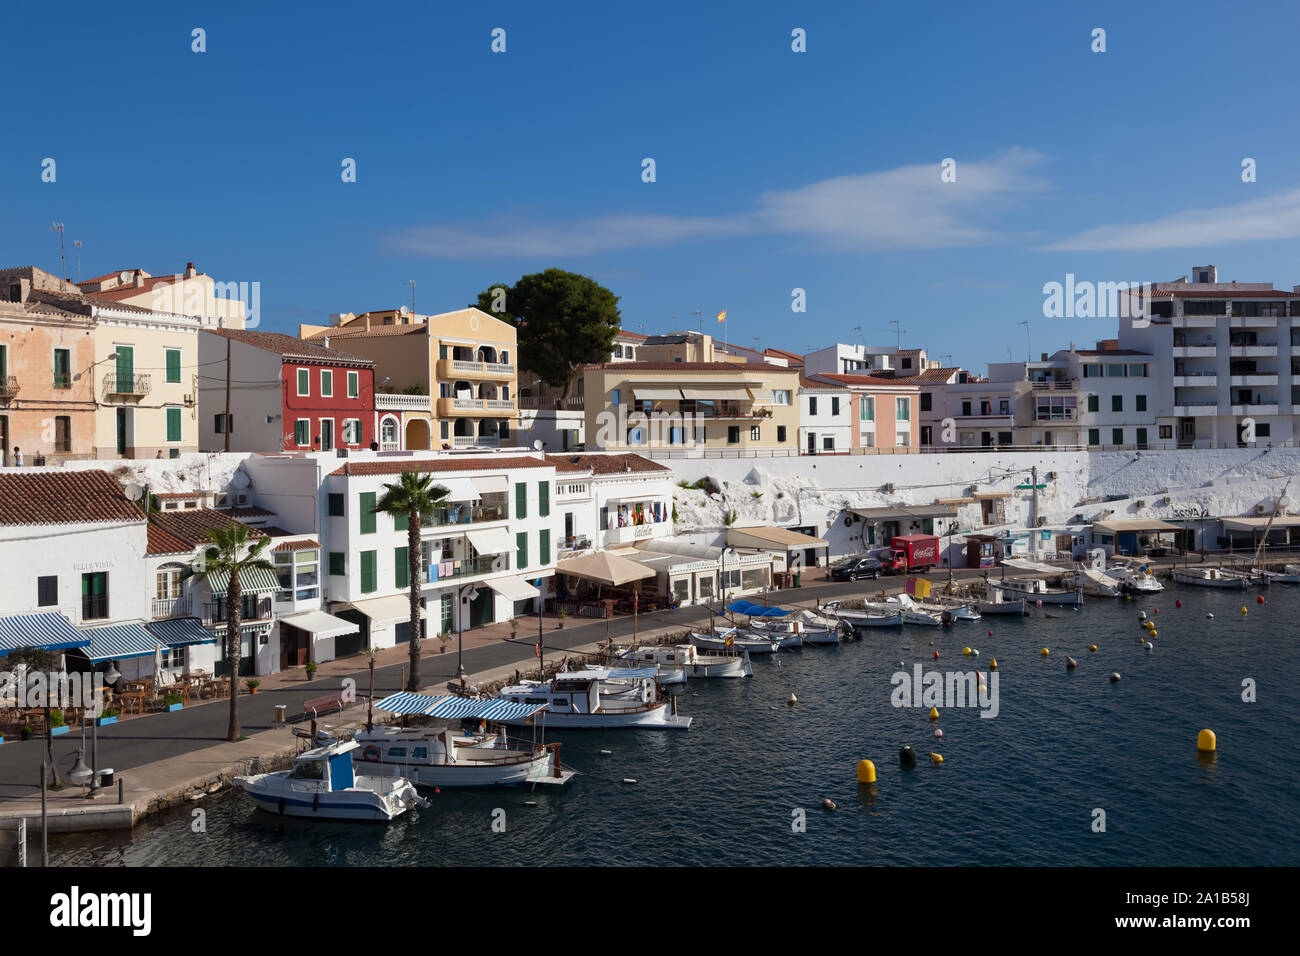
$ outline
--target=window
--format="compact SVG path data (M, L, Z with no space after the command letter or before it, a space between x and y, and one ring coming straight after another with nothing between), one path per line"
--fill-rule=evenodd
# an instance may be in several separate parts
M167 383L180 383L181 379L181 350L169 348L165 350L165 374Z
M359 521L361 534L368 534L375 533L377 529L377 516L374 511L376 500L376 492L360 493L359 499L360 511Z
M38 606L43 607L58 605L58 578L56 574L47 576L39 576L37 580L38 588Z
M394 547L394 584L396 588L401 589L408 588L410 583L409 568L409 550L408 546Z
M783 425L777 425L777 443L784 443L786 440L786 436L787 426Z
M373 593L377 588L377 565L376 558L377 552L373 550L360 552L361 566L361 593Z
M1137 428L1136 433L1135 442L1139 448L1147 448L1147 428Z
M1257 423L1255 429L1257 438L1267 438L1271 436L1271 424L1267 423Z
M972 412L972 404L971 400L963 400L961 404L961 414L963 417L970 416Z
M450 423L444 420L440 422L440 438L447 441L450 437Z
M831 397L831 416L838 416L840 411L840 401L839 397Z
M104 572L82 573L81 580L82 608L82 620L102 619L109 617L108 590L108 573Z
M53 387L60 389L70 388L72 383L71 374L71 354L70 349L62 348L55 348L53 355Z
M828 437L823 437L823 450L828 451L834 451L835 445L833 435Z
M345 515L345 495L341 493L329 493L327 498L328 506L327 514L331 517L340 517Z
M1090 363L1082 365L1083 377L1087 378L1092 377L1100 377L1102 373L1101 365Z
M1013 436L1011 432L1007 431L999 431L997 437L997 441L999 445L1011 445L1013 442Z
M920 393L920 411L925 412L932 411L932 393L926 392Z
M910 357L906 357L901 360L901 369L912 369L912 360Z
M874 397L862 397L860 400L860 420L865 422L874 421Z
M328 564L329 574L333 576L346 576L345 554L342 552L330 552L328 556Z
M729 444L739 443L740 439L740 426L728 426L728 436L727 440Z
M910 420L910 401L906 398L901 397L896 399L896 408L895 417L896 421L902 422Z
M1087 398L1087 410L1091 413L1097 413L1099 410L1099 396L1091 393Z
M521 482L515 485L515 518L527 518L527 485Z
M166 410L166 440L172 443L182 441L182 415L180 407L168 407Z
M611 392L611 403L613 406L617 406L620 404L619 395L619 390L614 388Z
M510 365L509 356L509 350L501 349L499 356L499 364L504 365ZM630 353L630 346L629 351Z
M786 406L790 405L791 394L790 390L780 390L774 389L771 393L771 403L775 406Z
M381 443L386 444L396 444L398 440L397 421L390 417L386 417L381 424Z
M527 540L528 536L526 532L518 532L516 536L517 553L516 558L516 569L523 569L527 567L528 561L528 551Z
M1160 439L1172 439L1172 425L1161 425L1159 428L1159 435Z
M550 504L549 499L550 483L546 481L538 482L538 490L539 506L538 511L539 517L548 517L550 512Z
M353 445L360 445L362 438L362 424L360 420L356 419L345 419L343 423L343 428L342 435L344 444Z
M508 421L501 421L499 427L499 438L504 441L510 437L510 425Z
M297 396L308 396L310 393L310 369L300 368L297 371ZM299 444L305 444L305 442L299 442Z
M542 529L539 533L539 563L543 565L550 563L551 559L550 552L550 537L551 533L550 529Z
M229 431L233 434L233 416L228 416L223 413L218 413L214 415L214 430L216 434L225 434L227 431L227 419L230 423Z
M359 395L359 373L355 371L348 371L346 380L347 398L357 398Z
M817 415L817 396L809 396L809 415Z
M910 444L910 432L905 430L896 432L896 446L904 447Z
M1092 428L1088 430L1088 444L1091 446L1096 446L1100 445L1100 430L1096 428Z
M1112 395L1112 412L1123 412L1123 395Z
M55 416L55 429L54 452L72 452L71 437L71 416Z
M1124 432L1123 428L1112 428L1112 444L1121 445L1124 443Z
M320 377L321 390L320 391L321 397L332 397L333 379L333 374L332 370L321 370Z
M760 426L751 426L750 433L750 441L759 441L761 432L760 430Z
M294 432L294 438L296 445L306 447L310 445L310 419L299 419L295 421Z
M1147 395L1138 395L1135 397L1136 411L1143 412L1141 411L1146 411L1147 405Z

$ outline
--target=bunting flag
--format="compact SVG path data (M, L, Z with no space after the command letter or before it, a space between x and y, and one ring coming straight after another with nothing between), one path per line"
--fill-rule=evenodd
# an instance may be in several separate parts
M717 320L720 322L725 322L727 314L725 309L717 314Z

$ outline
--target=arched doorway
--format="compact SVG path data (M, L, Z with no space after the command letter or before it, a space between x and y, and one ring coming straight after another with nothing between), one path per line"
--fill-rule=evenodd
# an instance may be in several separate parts
M415 418L407 421L405 432L406 436L405 449L410 450L430 450L430 430L429 423L423 419Z

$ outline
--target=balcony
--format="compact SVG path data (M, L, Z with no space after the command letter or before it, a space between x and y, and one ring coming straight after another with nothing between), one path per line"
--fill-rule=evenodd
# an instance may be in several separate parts
M617 545L628 544L640 540L645 540L653 537L656 528L669 528L668 523L663 521L656 523L650 523L613 528L606 531L606 545Z
M1233 316L1230 321L1230 328L1276 328L1277 324L1277 318L1269 316L1257 316L1253 317L1243 316Z
M577 535L566 538L560 547L561 552L570 552L588 550L594 547L592 539L589 535Z
M429 584L441 583L479 575L509 570L509 555L503 555L482 555L466 559L448 559L426 564L424 575L424 583ZM451 565L450 571L446 571L445 565Z
M241 607L241 626L259 624L271 625L273 618L273 601L269 595L259 597L245 597ZM204 624L216 628L225 628L227 618L225 600L217 602L210 602L202 605L202 619Z
M1278 384L1278 376L1274 373L1252 373L1254 374L1234 375L1230 377L1230 384L1234 386L1274 386Z
M1279 413L1279 405L1274 401L1272 402L1257 404L1240 404L1231 406L1231 414L1235 416L1244 415L1274 415Z
M457 449L484 448L500 448L500 437L495 435L487 436L469 436L457 435L452 437L452 448Z
M442 418L475 417L487 416L492 417L512 417L517 409L513 400L444 397L438 399L438 416Z
M570 397L566 399L558 397L551 398L540 396L523 396L519 398L518 404L520 408L531 409L584 410L584 397L580 395Z
M449 358L438 360L436 368L437 377L442 382L464 377L483 380L514 380L517 371L514 365L471 360Z
M0 378L0 401L9 401L17 397L20 387L16 376L5 376Z
M1204 402L1200 403L1179 404L1174 406L1174 415L1181 417L1211 417L1218 414L1218 407L1216 402Z
M375 410L380 411L423 411L427 412L431 410L431 398L427 395L413 395L401 393L377 393L374 397Z
M91 594L82 596L82 612L81 616L83 621L101 620L109 617L109 603L107 594Z
M1219 317L1218 316L1186 315L1176 315L1171 318L1171 324L1173 328L1214 328Z
M111 372L103 378L103 388L106 396L124 399L139 399L149 394L151 390L151 376L147 374L119 375Z
M465 504L439 508L427 514L421 514L421 529L437 529L461 525L508 520L508 507L504 502L483 504Z
M1217 387L1217 375L1213 373L1191 373L1182 375L1175 375L1172 382L1174 387Z
M1077 379L1070 381L1030 381L1031 389L1036 390L1072 391L1077 389L1078 385Z
M1036 408L1032 419L1037 422L1069 422L1078 420L1078 408Z
M1277 353L1277 343L1262 343L1251 345L1230 345L1230 357L1275 357Z
M1177 358L1217 357L1217 347L1212 341L1194 344L1184 345L1175 344L1172 349L1172 356Z
M155 599L151 602L151 617L155 620L190 615L188 597L180 596L175 598Z

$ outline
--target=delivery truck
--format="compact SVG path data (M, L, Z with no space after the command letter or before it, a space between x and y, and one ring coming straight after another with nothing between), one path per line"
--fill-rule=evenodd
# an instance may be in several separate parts
M897 574L923 572L937 566L939 558L939 540L937 536L925 534L914 534L890 538L889 548L881 552L878 556L885 572Z

